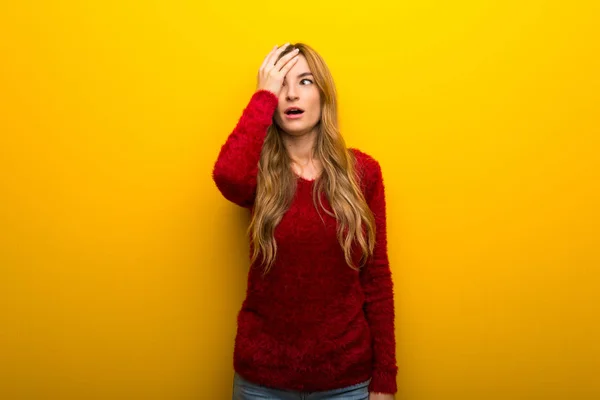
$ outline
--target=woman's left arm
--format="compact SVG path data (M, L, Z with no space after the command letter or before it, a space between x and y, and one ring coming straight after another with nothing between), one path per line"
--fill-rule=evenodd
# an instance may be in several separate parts
M369 177L368 192L366 198L368 204L374 214L376 226L376 243L372 260L360 271L360 280L365 296L364 311L371 330L373 354L373 369L372 378L369 388L371 400L388 400L394 398L393 394L397 392L396 376L398 368L396 364L395 337L395 317L393 287L392 277L387 252L386 211L385 191L381 167L377 161L369 157L366 161L368 171L365 175Z

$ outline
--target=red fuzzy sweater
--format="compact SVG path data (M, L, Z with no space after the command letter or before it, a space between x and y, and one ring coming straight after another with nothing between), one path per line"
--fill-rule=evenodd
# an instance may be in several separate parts
M282 389L311 392L335 389L372 379L369 388L371 392L396 393L396 371L393 284L387 256L385 196L381 170L377 161L363 152L352 149L357 161L357 174L367 201L375 216L376 224L376 245L373 259L359 273L347 265L336 235L336 220L320 210L325 222L321 221L312 199L313 181L298 177L295 198L274 233L278 248L276 260L271 270L263 277L263 267L257 263L250 267L246 297L239 312L234 354L234 369L244 378L260 385ZM222 147L213 171L213 179L223 196L238 205L252 209L256 190L256 177L261 149L279 100L272 92L260 90L254 93L235 128ZM331 210L324 194L324 205Z

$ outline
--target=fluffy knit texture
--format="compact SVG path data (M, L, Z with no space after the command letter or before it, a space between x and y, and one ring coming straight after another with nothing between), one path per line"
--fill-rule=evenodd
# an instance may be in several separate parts
M357 160L357 175L369 206L374 213L376 224L376 243L373 259L358 272L346 265L343 251L337 239L335 219L321 211L325 224L320 218L312 198L313 181L298 177L295 198L274 232L278 247L277 257L272 269L263 277L263 268L259 261L249 267L246 297L237 318L238 326L234 349L234 369L243 377L257 384L278 389L312 392L329 390L348 386L371 379L369 392L397 393L393 285L387 254L385 193L381 169L375 158L352 148ZM253 94L238 123L221 149L213 171L213 179L225 198L252 211L256 190L258 164L263 143L279 100L271 91L259 90ZM331 210L327 198L323 196L325 206Z

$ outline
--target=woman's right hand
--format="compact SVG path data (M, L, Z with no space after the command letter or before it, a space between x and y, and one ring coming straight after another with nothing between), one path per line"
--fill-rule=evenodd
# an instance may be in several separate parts
M275 46L273 50L266 56L259 70L257 80L257 90L267 90L273 92L278 98L281 91L284 79L289 71L298 60L298 49L294 50L282 57L276 62L275 61L290 43L287 43L280 47Z

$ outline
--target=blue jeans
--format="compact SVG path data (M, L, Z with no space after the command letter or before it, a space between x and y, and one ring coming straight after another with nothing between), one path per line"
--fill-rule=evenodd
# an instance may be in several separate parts
M328 400L368 400L369 396L368 386L369 386L371 379L351 386L327 391L315 392L304 392L276 389L263 386L247 381L236 372L234 376L233 395L232 400Z

